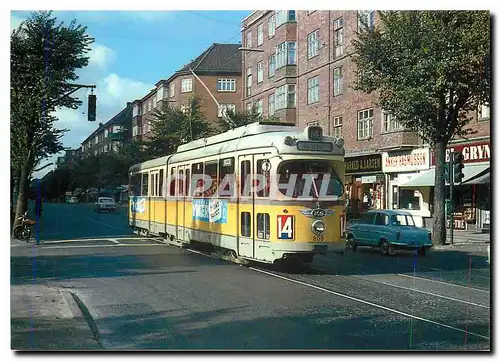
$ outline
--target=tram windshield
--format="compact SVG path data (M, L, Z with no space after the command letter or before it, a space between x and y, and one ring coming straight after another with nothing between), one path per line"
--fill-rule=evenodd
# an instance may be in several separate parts
M319 160L291 160L282 162L278 167L279 189L282 194L295 198L300 197L311 197L315 198L336 196L339 197L343 194L344 190L343 184L334 167L341 162L337 161ZM314 177L314 181L310 180Z

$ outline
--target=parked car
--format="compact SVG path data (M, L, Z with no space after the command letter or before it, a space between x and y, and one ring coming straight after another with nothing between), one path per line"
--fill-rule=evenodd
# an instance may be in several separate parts
M370 210L363 215L362 219L351 222L347 225L346 234L346 250L355 251L358 246L364 246L379 247L381 251L384 255L393 254L396 249L418 250L419 256L424 256L432 246L431 236L431 232L424 228L416 227L412 215L408 212L392 210Z
M69 203L74 204L80 203L79 202L77 197L71 197L69 201Z
M107 197L99 197L95 203L95 211L97 212L106 211L111 212L115 212L116 210L116 205L115 201L111 198Z

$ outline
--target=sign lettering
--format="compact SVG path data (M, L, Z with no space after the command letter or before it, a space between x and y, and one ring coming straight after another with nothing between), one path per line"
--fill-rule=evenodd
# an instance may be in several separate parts
M382 165L381 154L377 154L373 155L365 156L350 158L346 158L345 163L345 174L366 173L370 173L382 171Z
M449 145L447 149L446 148L445 162L449 162L451 153L456 152L462 153L464 157L464 163L468 163L489 162L491 159L491 154L490 141L481 141L483 142L478 142L466 144L457 144ZM435 161L436 157L434 151L432 153L431 165L436 165Z
M422 170L429 169L429 148L421 148L409 151L390 153L385 153L382 155L383 159L383 169L385 173L392 172L398 172L407 171Z

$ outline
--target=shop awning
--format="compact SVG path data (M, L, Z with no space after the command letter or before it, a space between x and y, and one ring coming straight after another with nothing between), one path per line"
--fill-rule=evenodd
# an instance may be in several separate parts
M432 169L422 173L416 177L401 185L399 187L410 188L425 187L434 186L435 182L435 169ZM467 165L463 168L464 180L461 184L479 184L476 177L481 177L481 174L489 170L490 167L489 165L483 165L471 164ZM487 173L489 182L489 171Z
M468 179L467 181L463 182L463 184L489 184L490 182L490 173L491 169L489 166L488 168Z

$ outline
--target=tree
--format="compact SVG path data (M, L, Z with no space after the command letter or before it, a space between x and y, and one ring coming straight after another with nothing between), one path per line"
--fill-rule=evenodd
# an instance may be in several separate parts
M174 153L179 145L201 138L211 135L211 126L204 117L200 107L200 100L195 97L191 98L187 107L183 110L171 107L167 103L163 103L162 107L156 110L153 115L154 119L151 122L151 131L152 135L150 140L147 144L147 148L151 157L159 157Z
M217 118L217 126L216 133L220 133L228 131L232 128L229 123L234 124L234 127L239 127L261 121L272 122L280 122L279 118L272 116L265 118L258 112L255 104L250 111L246 113L244 112L235 112L231 110L227 110L225 115L229 120L229 122L223 118Z
M59 107L77 108L81 103L77 98L65 96L71 89L67 82L77 80L76 70L86 67L89 59L86 55L90 49L93 40L86 32L86 28L73 21L66 26L62 23L56 24L56 18L52 17L51 12L42 11L33 13L11 34L11 145L12 167L19 176L19 188L15 221L26 208L30 174L38 162L47 156L58 152L63 149L60 139L65 130L55 129L54 122L58 119L51 114Z
M434 151L436 158L434 212L433 221L433 241L437 244L443 244L446 236L444 207L445 185L443 174L446 148L451 139L465 137L473 132L467 126L471 118L471 112L477 111L479 103L490 103L490 14L485 11L395 11L393 12L380 12L380 26L370 30L359 31L358 39L353 41L354 51L353 59L358 68L355 89L370 93L375 91L379 93L378 103L380 107L396 118L406 129L417 132L421 137L429 142Z

